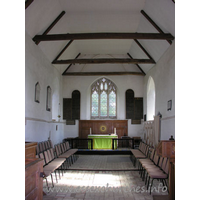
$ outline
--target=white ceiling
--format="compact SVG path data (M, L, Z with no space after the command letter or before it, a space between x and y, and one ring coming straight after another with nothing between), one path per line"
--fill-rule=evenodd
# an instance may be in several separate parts
M75 33L109 32L139 32L158 33L156 30L139 11L144 10L165 33L170 33L175 37L175 4L170 0L103 0L99 1L89 0L34 0L32 4L25 10L25 28L27 32L32 38L36 35L41 35L63 10L67 13L64 15L48 34ZM79 58L107 58L111 57L120 58L129 58L126 53L130 53L133 58L148 58L136 43L132 40L81 40L77 41L73 41L72 43L59 59L74 59L78 53L82 53ZM116 65L110 64L106 64L102 65L96 65L96 67L79 65L73 65L68 72L91 71L138 71L137 66L132 64L127 65L121 64ZM167 41L155 40L142 40L139 41L146 50L153 58L157 62L170 45ZM50 61L51 63L69 41L44 41L38 45ZM152 64L140 64L140 67L147 73L154 65ZM65 70L68 65L55 65L56 68L60 69L61 73Z

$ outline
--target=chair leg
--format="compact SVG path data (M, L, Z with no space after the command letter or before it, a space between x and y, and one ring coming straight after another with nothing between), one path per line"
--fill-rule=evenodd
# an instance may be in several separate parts
M147 184L148 174L147 172L146 177L145 179L145 170L144 173L145 185ZM147 187L147 189L148 189L148 188Z
M56 182L58 183L56 171L55 169L54 173L55 171Z
M166 179L163 179L167 188L167 192L169 193L168 187L167 184Z
M150 175L148 178L147 185L147 191L149 187L150 177ZM148 176L148 175L147 174L147 176Z
M58 171L59 175L59 179L61 179L60 174L61 167L60 169L59 167Z
M52 185L53 188L54 186L52 173L49 175L51 175Z
M49 190L48 181L47 182L47 177L45 177L46 181L46 185L48 190Z
M145 179L146 170L143 168L142 180L144 181Z
M153 184L153 180L155 179L152 179L150 187L150 196L151 194L151 188Z

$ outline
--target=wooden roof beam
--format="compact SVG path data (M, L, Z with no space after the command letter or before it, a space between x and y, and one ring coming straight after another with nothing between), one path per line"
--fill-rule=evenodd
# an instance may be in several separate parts
M27 7L35 0L29 0L25 1L25 9L29 8Z
M59 15L51 24L45 31L42 35L47 35L47 34L56 24L62 17L65 13L65 11L62 11ZM34 42L38 45L40 42L41 41L38 41Z
M135 75L144 76L144 74L139 72L69 72L62 75L67 76L97 76L108 75L106 76L115 75Z
M150 59L154 60L151 56L141 44L137 39L134 39L134 40L137 44L149 58Z
M74 40L70 40L67 44L57 56L54 60L53 62L58 60L58 59L70 45L73 41Z
M121 59L117 58L102 58L98 59L77 59L61 60L53 61L52 64L118 64L116 63L120 64L124 63L129 64L136 64L140 63L145 64L155 64L155 61L151 59L129 59L125 58Z
M167 33L69 33L67 34L56 34L40 35L36 35L33 39L34 42L43 41L51 41L70 40L81 40L100 39L141 39L160 40L173 40L174 38L171 34Z
M145 76L146 74L138 64L136 64L136 65ZM127 54L132 60L133 58L128 52Z
M62 74L63 75L65 75L68 70L71 66L73 64L70 64L65 70ZM80 53L74 58L76 59L82 54Z
M146 19L155 27L160 34L164 34L164 33L160 28L147 14L144 10L141 10L141 12ZM174 39L166 39L171 46L172 42L173 41L170 41Z

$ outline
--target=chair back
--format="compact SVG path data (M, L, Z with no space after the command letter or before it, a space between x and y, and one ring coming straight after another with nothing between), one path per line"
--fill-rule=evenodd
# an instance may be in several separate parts
M42 152L44 151L43 148L41 141L38 145L39 145L39 151Z
M42 148L44 152L46 149L44 143L45 142L41 142Z
M64 148L64 144L62 142L60 145L62 153L66 152L65 151Z
M165 158L161 157L160 157L158 165L161 169L162 167L163 159Z
M164 169L164 171L167 175L169 172L169 160L167 159L166 165Z
M153 160L155 152L155 148L154 150L153 148L150 156L150 160Z
M43 158L43 166L46 164L43 153L39 153L39 156L42 160Z
M49 163L50 162L54 159L51 154L50 150L48 148L47 153L49 159Z
M64 152L68 151L67 150L66 143L64 142L63 144Z
M56 156L58 157L60 154L60 152L57 144L55 147Z
M142 142L140 142L138 149L141 150Z
M53 148L53 144L51 140L48 140L50 148Z
M156 151L154 157L153 161L156 166L158 163L159 157Z
M146 145L146 148L144 153L147 157L149 153L149 145Z
M52 148L48 149L50 150L51 156L53 159L55 158L54 149Z
M50 161L47 151L44 151L44 157L47 165Z
M66 142L67 151L69 148L70 150L69 142Z
M164 157L162 166L162 170L165 171L165 169L167 162L168 158L166 157Z
M37 145L36 148L36 155L39 155L40 151L39 149L39 145Z

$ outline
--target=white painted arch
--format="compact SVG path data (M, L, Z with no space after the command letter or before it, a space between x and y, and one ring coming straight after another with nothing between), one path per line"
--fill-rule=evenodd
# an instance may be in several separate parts
M150 75L147 85L147 120L153 120L155 115L155 103L156 99L155 84L153 79Z

